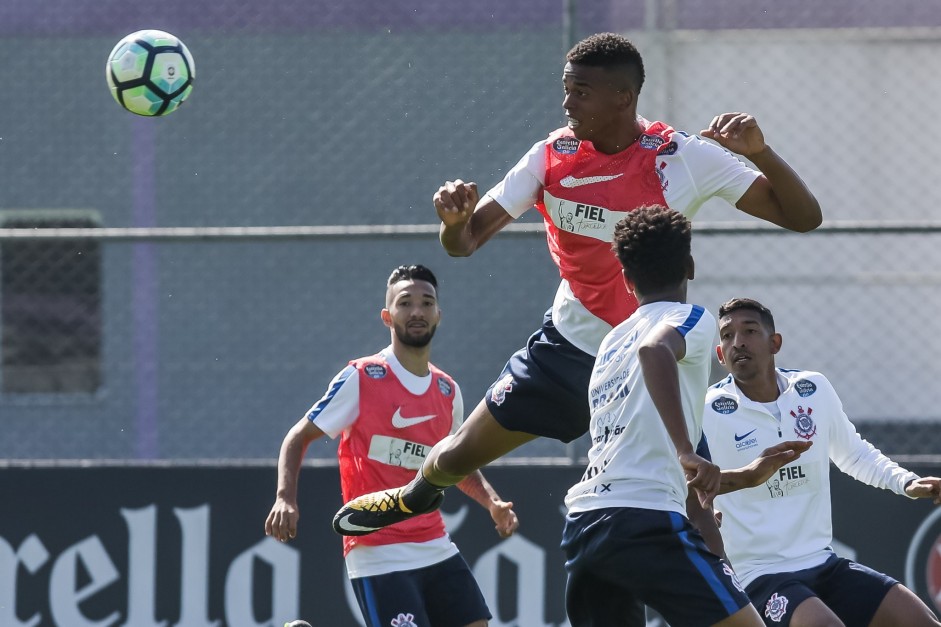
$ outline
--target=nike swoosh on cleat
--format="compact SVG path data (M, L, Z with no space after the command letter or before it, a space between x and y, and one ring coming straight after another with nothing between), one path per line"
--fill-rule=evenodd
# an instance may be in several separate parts
M349 532L370 532L377 531L379 528L361 526L351 523L348 519L354 514L351 512L337 519L335 524L338 529Z
M740 441L746 438L757 430L758 429L754 429L745 434L740 436L737 433L733 435L736 442Z
M580 186L608 181L616 179L622 176L623 173L619 174L613 175L603 175L581 178L577 178L570 175L563 178L560 182L561 185L566 188L574 188Z
M429 420L434 419L437 415L429 415L407 418L401 416L401 408L397 408L392 418L392 425L396 428L405 428L416 425Z

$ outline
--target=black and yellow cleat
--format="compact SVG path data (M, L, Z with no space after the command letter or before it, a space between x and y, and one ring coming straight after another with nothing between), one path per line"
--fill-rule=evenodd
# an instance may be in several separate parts
M338 534L346 536L359 536L366 535L421 514L429 513L439 508L444 498L443 492L439 492L428 507L417 510L408 509L402 498L407 486L393 489L365 494L350 501L339 510L333 520L333 528Z

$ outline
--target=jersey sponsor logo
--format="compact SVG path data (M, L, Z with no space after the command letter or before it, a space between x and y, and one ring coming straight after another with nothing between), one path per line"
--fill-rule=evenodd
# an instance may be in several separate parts
M757 430L758 429L752 429L752 430L742 435L734 434L734 438L736 442L739 442L746 438Z
M593 444L606 443L612 438L621 434L624 430L624 426L615 424L615 416L612 412L607 412L598 419L593 429L595 433L592 439Z
M732 397L720 397L712 402L712 409L716 412L722 414L730 414L734 412L738 409L738 403Z
M401 467L412 470L419 470L432 447L429 445L384 435L372 435L367 455L369 459L388 465Z
M932 513L921 523L913 536L907 552L905 571L906 575L904 583L908 587L931 601L936 612L941 612L941 510L937 510Z
M620 216L623 212L615 212L611 215L611 210L604 207L557 198L544 191L543 195L547 213L556 228L572 233L610 243L613 239L614 228L617 221L616 217Z
M758 437L749 437L758 429L756 428L740 436L737 432L733 434L736 451L745 451L755 447L758 445Z
M781 498L809 491L812 485L817 483L813 475L812 466L805 467L801 465L792 465L780 468L765 484L770 499Z
M675 154L678 149L678 145L676 141L672 141L662 146L658 151L658 154L666 156Z
M642 149L655 150L662 146L666 141L663 137L656 135L642 135L640 138L639 143Z
M662 191L666 192L669 185L669 181L663 171L667 165L666 162L661 162L659 166L655 170L656 173L659 179Z
M390 622L391 627L418 627L414 620L414 615L410 613L400 613L397 617L392 619L391 624Z
M629 389L625 382L630 374L626 371L621 371L613 377L606 380L594 386L590 390L590 398L592 410L624 397L629 393Z
M602 175L579 178L569 175L560 180L560 185L566 188L572 188L614 180L624 175L620 173L615 175Z
M774 593L768 600L763 614L773 622L780 622L786 612L788 601L787 597Z
M568 137L563 137L555 140L552 145L554 151L561 154L572 154L576 153L580 143L579 139Z
M794 387L799 396L804 397L810 396L816 392L817 388L813 382L805 379L801 379L795 383Z
M385 377L387 373L387 370L385 366L377 364L369 364L364 367L364 371L367 376L374 379L380 379Z
M795 419L795 424L794 431L800 438L810 440L816 433L816 426L811 416L813 410L808 406L806 411L799 405L796 412L792 409L790 413Z
M392 417L392 426L399 429L410 427L427 421L436 418L435 414L413 417L403 417L401 414L401 408L397 408Z
M442 377L439 377L437 381L440 392L445 396L449 398L452 394L453 390L452 386L449 381Z
M512 374L507 374L493 385L491 392L491 401L496 405L502 405L505 400L507 394L512 391L514 383L514 379Z

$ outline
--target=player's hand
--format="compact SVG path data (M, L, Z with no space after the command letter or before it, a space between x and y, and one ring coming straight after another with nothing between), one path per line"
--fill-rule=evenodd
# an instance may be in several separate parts
M805 440L786 441L765 449L760 453L759 457L754 460L746 467L747 474L746 486L755 487L763 484L775 474L781 467L797 459L813 445L812 441Z
M446 227L461 226L469 221L479 200L479 195L476 183L472 182L466 183L458 179L454 181L449 181L440 187L433 197L433 201L439 218Z
M713 499L718 494L721 481L721 472L718 466L694 453L684 453L678 457L686 476L688 489L696 491L700 504L704 509L712 506Z
M935 505L941 505L941 480L937 477L924 477L913 481L906 486L905 491L908 496L915 498L928 498L933 499Z
M299 518L299 514L296 504L290 503L280 498L278 498L270 511L265 523L265 534L279 541L284 542L295 538L297 531L297 523Z
M763 151L767 147L761 130L755 118L747 113L736 112L722 114L713 118L709 127L700 131L700 135L714 140L729 151L748 157L755 155Z
M512 535L519 527L519 523L516 513L512 510L513 502L496 501L491 503L488 509L495 524L496 531L502 538L506 538Z

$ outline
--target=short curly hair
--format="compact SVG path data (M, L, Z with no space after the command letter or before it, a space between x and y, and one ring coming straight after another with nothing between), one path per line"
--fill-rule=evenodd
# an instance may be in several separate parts
M630 212L615 225L613 249L630 279L641 293L649 293L678 286L687 276L688 261L691 256L691 223L685 216L664 206L652 205L639 208Z
M598 33L590 36L577 43L566 55L566 61L572 64L604 68L623 72L636 92L640 94L645 78L645 72L642 57L633 43L623 36L613 33Z

